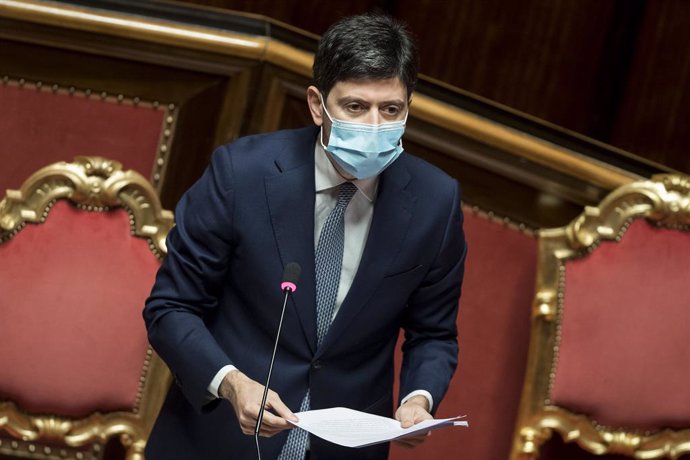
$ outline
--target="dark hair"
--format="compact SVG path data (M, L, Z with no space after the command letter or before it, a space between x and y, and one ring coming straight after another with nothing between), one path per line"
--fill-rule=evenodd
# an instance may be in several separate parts
M386 15L365 14L347 17L333 24L320 39L313 66L314 84L326 96L337 82L348 80L399 78L406 87L409 98L417 82L418 64L417 48L411 35L405 24Z

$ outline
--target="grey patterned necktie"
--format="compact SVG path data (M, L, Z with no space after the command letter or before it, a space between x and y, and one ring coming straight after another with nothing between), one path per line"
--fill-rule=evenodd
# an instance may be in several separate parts
M344 216L346 208L357 190L356 186L350 182L345 182L339 186L339 191L336 206L328 215L320 234L315 253L316 292L317 318L317 343L320 348L333 318L340 279L344 246ZM278 460L303 460L305 455L308 437L308 431L296 428L291 430ZM299 412L310 410L310 394L308 390L301 404Z

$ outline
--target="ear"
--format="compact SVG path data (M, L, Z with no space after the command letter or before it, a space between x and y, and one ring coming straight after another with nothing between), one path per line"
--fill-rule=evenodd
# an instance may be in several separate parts
M307 90L307 101L308 105L312 118L314 122L317 126L322 126L323 122L323 108L321 102L320 95L320 91L314 86L309 86Z

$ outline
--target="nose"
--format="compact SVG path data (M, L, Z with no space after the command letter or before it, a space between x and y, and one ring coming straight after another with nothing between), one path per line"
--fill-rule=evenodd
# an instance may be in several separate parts
M377 107L371 107L368 112L365 118L364 122L370 124L378 125L378 124L382 123L383 119L382 121L381 115Z

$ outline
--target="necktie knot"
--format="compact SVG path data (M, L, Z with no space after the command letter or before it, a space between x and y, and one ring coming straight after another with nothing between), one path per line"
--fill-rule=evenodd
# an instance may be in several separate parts
M346 208L357 190L357 187L351 182L343 182L339 187L338 198L336 206L340 208Z

